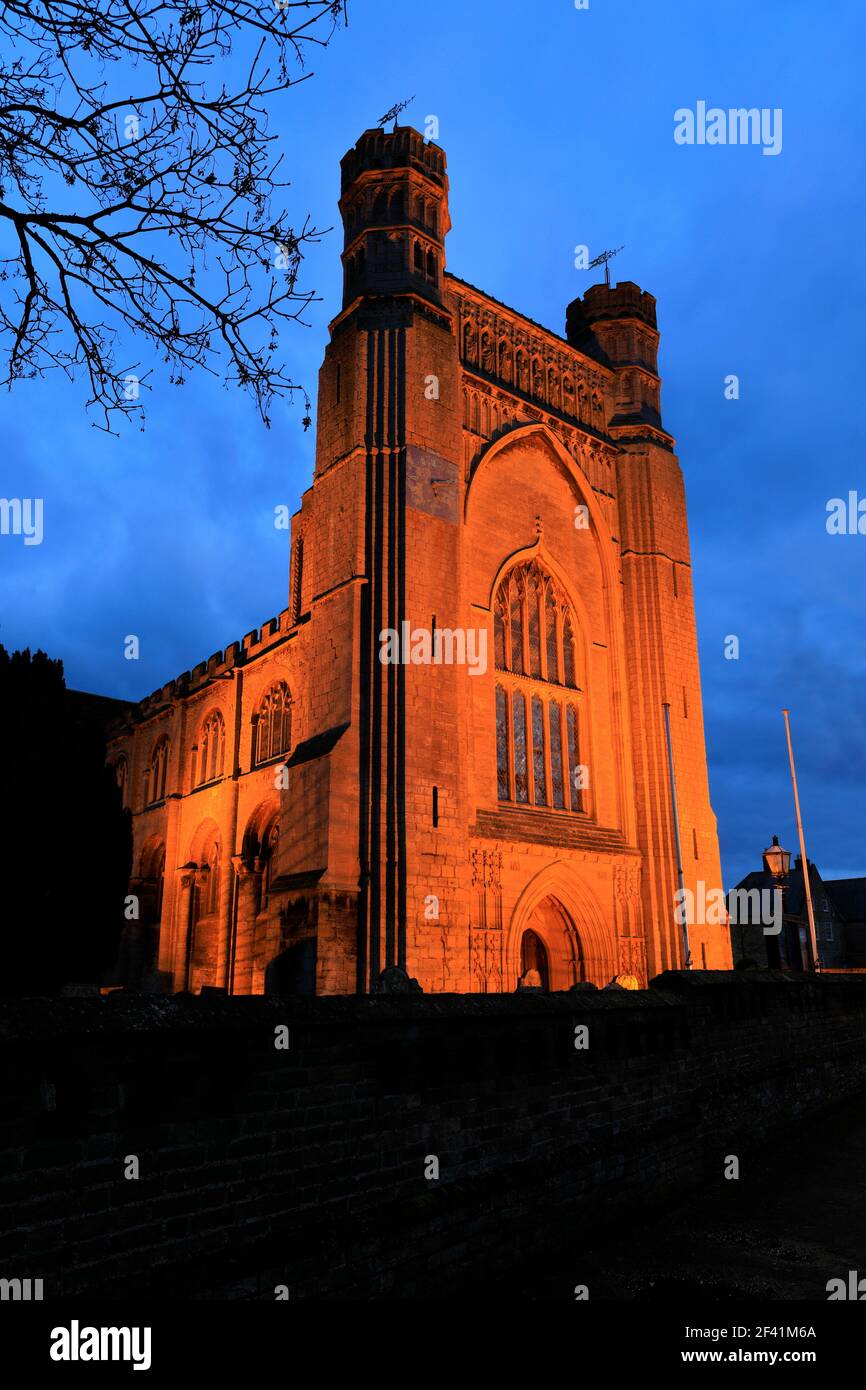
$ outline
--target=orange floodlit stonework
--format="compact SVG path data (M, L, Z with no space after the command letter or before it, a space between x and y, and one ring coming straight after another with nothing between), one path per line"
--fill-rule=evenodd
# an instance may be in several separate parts
M140 703L109 749L133 812L135 880L149 980L169 989L345 993L375 989L387 967L400 966L427 991L512 992L520 983L557 989L633 975L639 983L684 961L675 903L678 881L662 703L670 703L685 886L722 886L716 825L709 798L685 500L681 471L660 417L655 300L631 282L595 286L569 306L563 338L444 271L449 194L444 152L409 127L366 132L342 162L344 294L319 376L316 473L293 520L289 606L273 620ZM721 969L732 964L725 923L690 929L693 965Z

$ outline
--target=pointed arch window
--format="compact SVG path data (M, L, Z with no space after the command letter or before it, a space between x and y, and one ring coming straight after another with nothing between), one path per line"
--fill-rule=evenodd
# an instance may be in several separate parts
M120 793L121 806L125 809L128 805L128 763L126 757L122 755L112 764L112 769L114 773L118 789Z
M145 888L143 919L148 924L159 924L161 920L164 888L165 862L166 855L164 842L159 842L144 849L140 862L140 875Z
M514 787L514 799L521 804L529 801L527 754L526 715L525 696L521 690L513 690L512 695Z
M222 777L224 770L225 748L225 723L220 710L213 710L205 720L199 737L197 785L201 785Z
M498 787L498 799L502 801L511 801L511 764L509 752L509 730L507 694L502 686L496 686L496 728Z
M261 910L265 910L269 900L272 880L275 874L276 857L279 840L279 816L275 818L263 837L261 858L262 864L261 897Z
M563 620L563 635L562 639L563 661L563 683L573 689L576 685L576 671L574 633L571 616L567 613Z
M165 869L165 862L166 854L164 844L161 844L155 853L151 863L150 875L153 879L155 887L154 898L154 919L157 923L161 922L164 893Z
M533 801L537 804L548 804L546 771L544 751L544 703L538 695L532 697L532 740L533 762Z
M205 846L202 863L198 873L194 901L194 910L195 920L216 915L219 910L220 890L221 850L219 838L215 833Z
M585 812L586 769L581 765L579 737L582 695L578 682L576 624L565 591L536 559L514 567L502 580L494 599L494 661L498 672L495 697L497 780L498 800L571 812Z
M552 586L547 585L545 595L545 648L546 672L548 680L554 683L561 682L562 678L559 661L559 656L561 633L561 613L555 601Z
M147 776L146 803L151 804L164 800L165 795L168 759L170 748L168 737L163 737L155 744L151 757L150 765Z
M271 687L263 698L255 718L255 763L260 764L287 752L291 745L292 714L290 693L288 687L283 681Z
M506 575L499 586L494 602L494 648L497 669L578 690L576 656L575 625L569 602L561 587L536 559L517 566Z

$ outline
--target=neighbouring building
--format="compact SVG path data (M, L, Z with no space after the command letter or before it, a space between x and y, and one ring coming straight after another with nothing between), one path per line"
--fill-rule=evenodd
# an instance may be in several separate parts
M812 969L812 955L802 858L797 856L792 870L790 854L774 835L772 843L762 854L762 869L750 873L726 895L734 964L752 962L758 967L799 971ZM830 970L863 966L863 939L854 922L850 927L840 902L853 903L866 897L866 880L824 881L814 863L809 860L809 878L820 967ZM838 896L833 890L843 883L847 890Z
M851 967L866 968L866 877L824 880L824 885L830 902L845 924L846 950L847 964Z
M520 984L556 990L628 976L639 983L682 962L681 930L673 923L677 873L663 709L669 703L686 886L722 890L716 823L709 798L685 495L673 439L661 423L655 299L632 282L595 285L568 306L563 337L445 270L445 243L450 224L445 154L410 127L366 131L342 161L344 303L333 320L319 380L316 472L292 522L289 605L277 616L152 694L116 730L109 749L134 816L136 892L154 971L147 979L167 989L341 993L375 990L385 970L398 966L428 991L512 991ZM697 967L729 968L730 939L725 923L691 928L692 960Z

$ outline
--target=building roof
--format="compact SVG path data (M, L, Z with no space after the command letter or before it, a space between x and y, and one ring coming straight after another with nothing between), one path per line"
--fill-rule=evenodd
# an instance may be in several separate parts
M764 868L749 873L729 892L754 889L763 890L781 889L783 893L784 911L786 916L800 917L805 912L805 888L801 862L799 857L784 878L775 878L768 869ZM820 884L825 889L830 888L821 878L816 866L810 861L809 866L814 898L816 885Z
M748 874L728 892L744 889L760 888L772 885L772 877L766 869L756 871L752 871Z
M86 720L106 726L117 718L126 716L136 707L134 702L78 690L67 688L66 696L69 707L78 721Z
M849 922L866 922L866 877L832 880L825 880L824 885L836 910Z

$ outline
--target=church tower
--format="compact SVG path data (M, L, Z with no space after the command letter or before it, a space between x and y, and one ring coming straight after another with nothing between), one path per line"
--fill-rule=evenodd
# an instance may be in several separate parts
M644 854L643 899L649 974L684 966L682 936L671 930L671 904L677 888L676 856L663 709L669 703L685 888L701 903L698 882L717 890L722 882L715 815L710 806L685 492L672 437L662 427L657 356L659 339L655 299L632 282L594 286L567 307L567 339L578 349L611 368L614 374L607 432L618 444L617 485L630 702L633 727L639 731L634 769L639 841ZM727 945L717 924L698 922L690 926L690 950L693 968L723 968L728 962Z
M316 628L330 630L328 680L316 682L319 704L309 706L318 735L348 725L328 759L327 871L318 882L318 989L373 989L387 967L407 967L407 944L414 944L414 923L427 911L436 920L442 873L454 874L459 851L448 845L462 805L457 688L464 673L407 663L406 632L459 624L461 478L458 364L452 315L443 292L445 237L450 224L444 153L411 128L366 131L342 161L343 307L334 322L320 375L316 475L294 529L295 555L304 554L298 611L312 607ZM290 844L310 799L297 786L286 802L286 844ZM283 872L296 875L314 867L289 851ZM386 634L397 634L400 660L388 659ZM412 970L423 971L426 961L413 949Z

